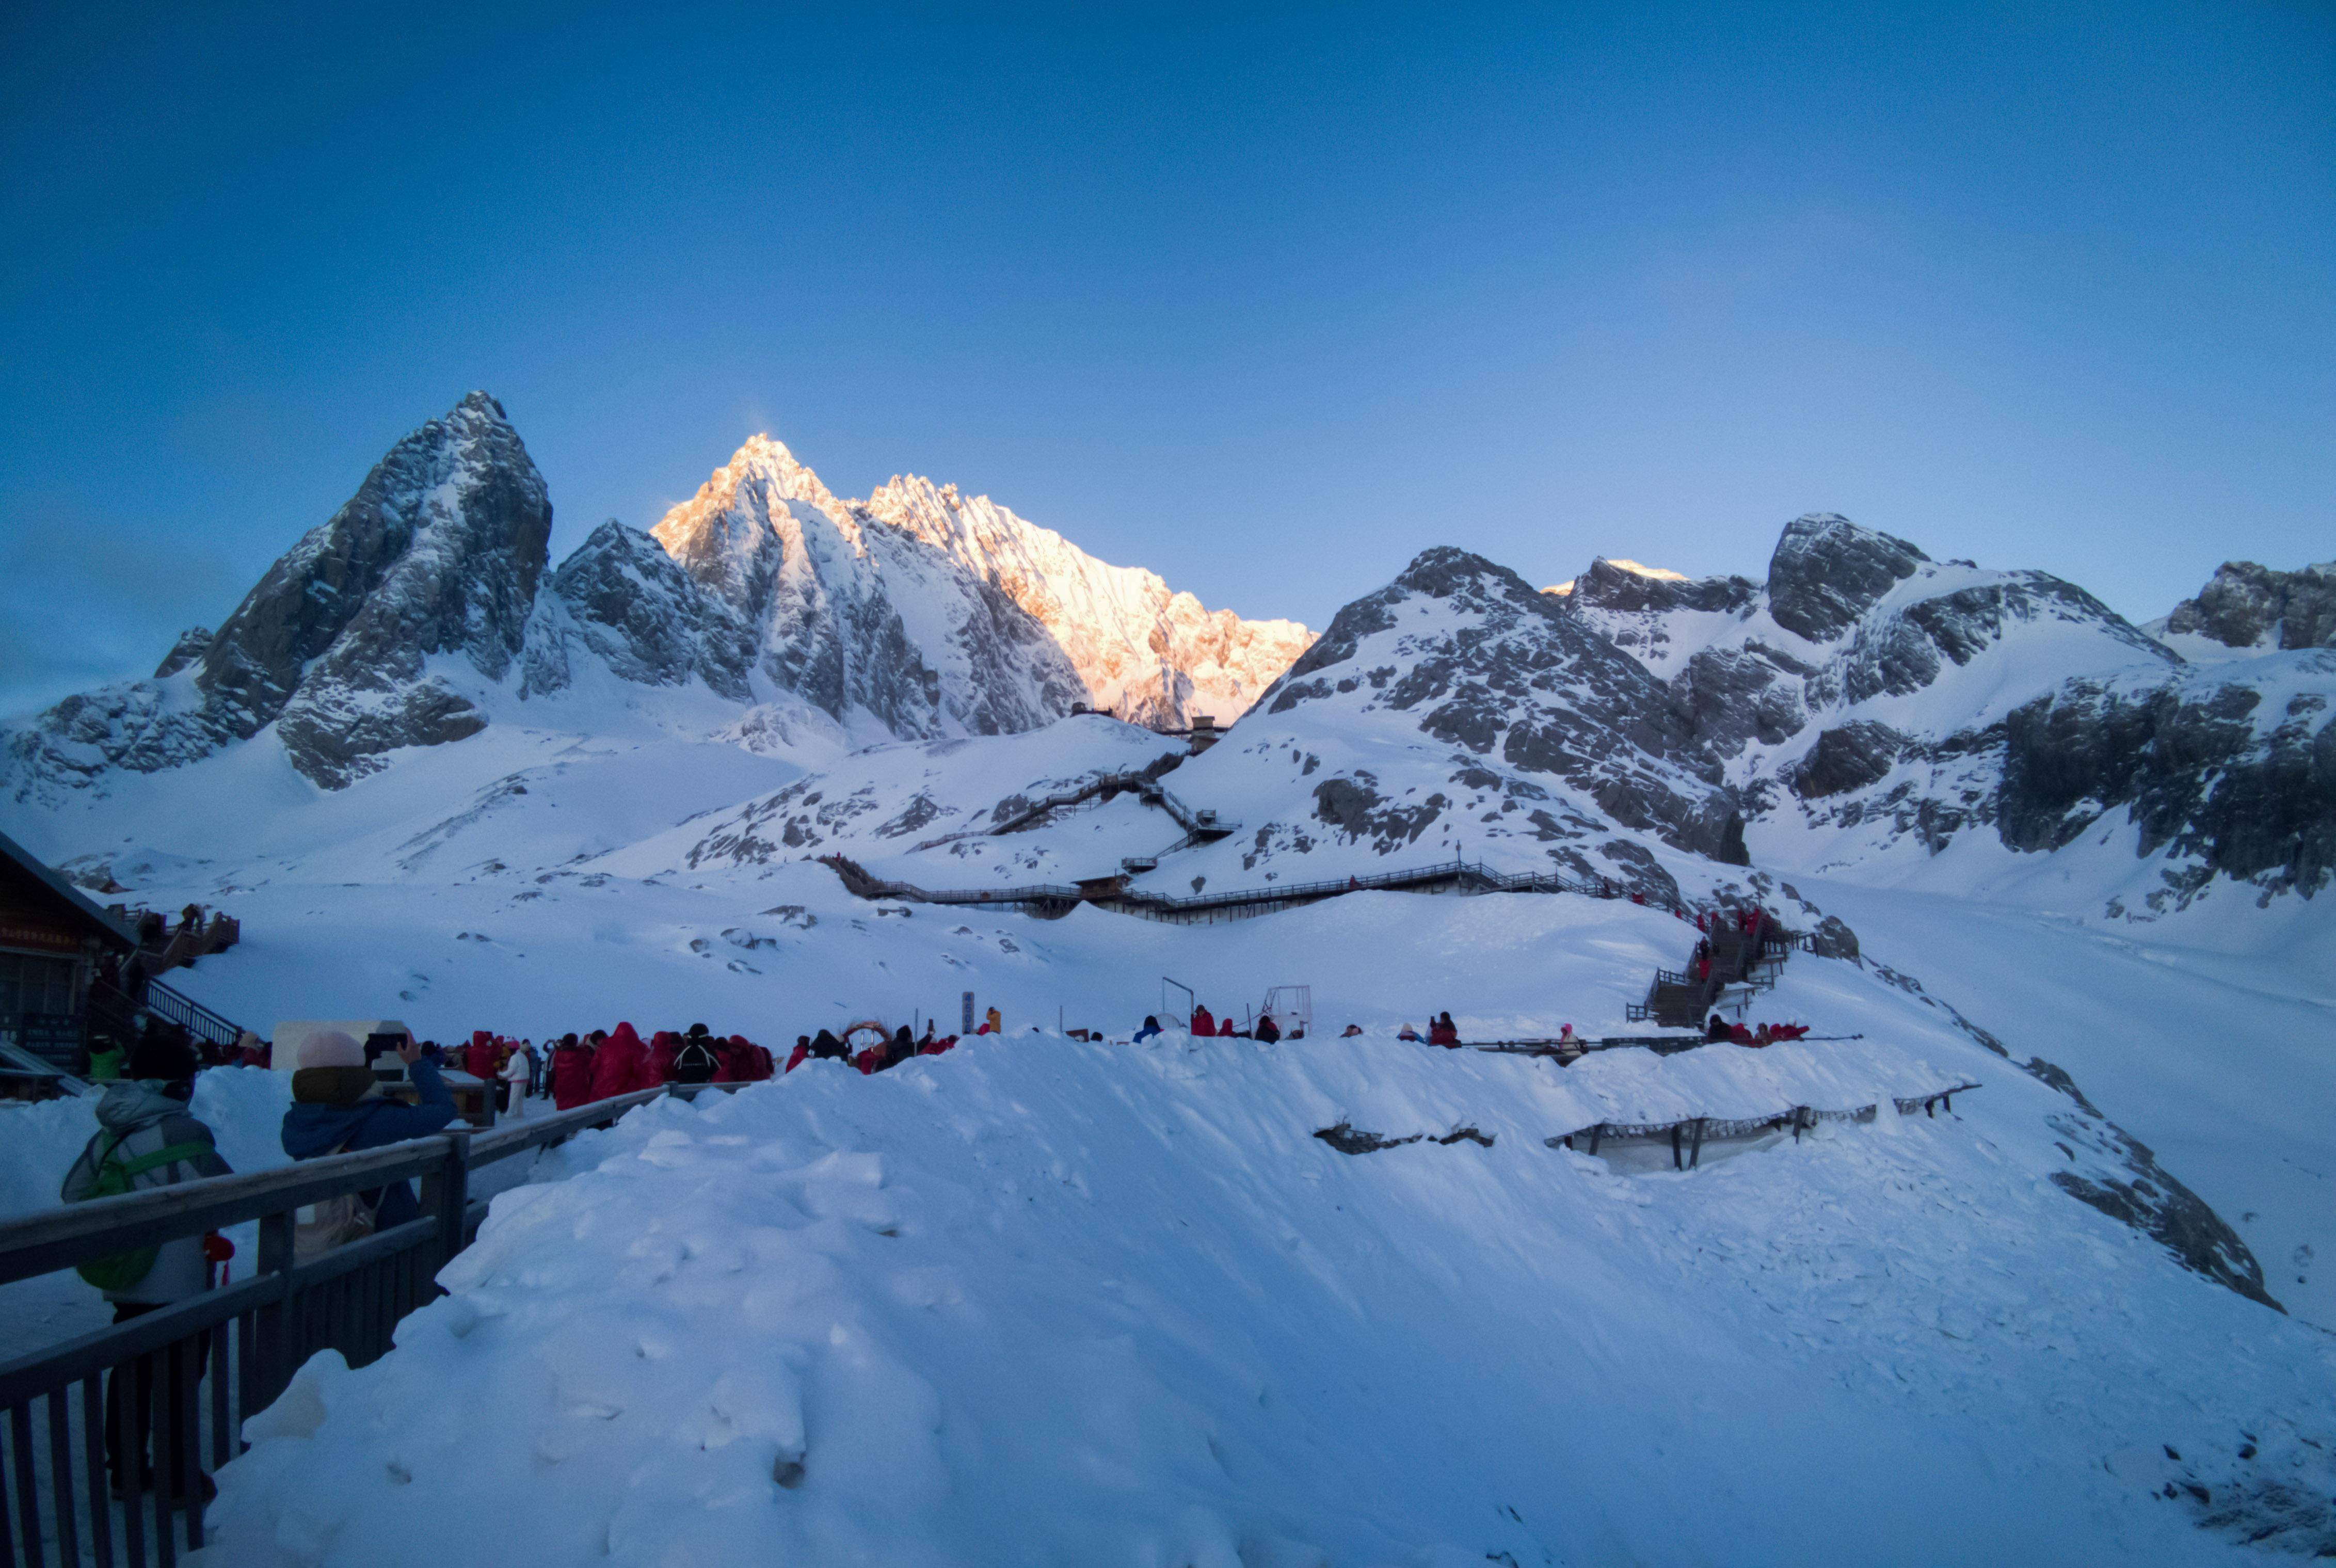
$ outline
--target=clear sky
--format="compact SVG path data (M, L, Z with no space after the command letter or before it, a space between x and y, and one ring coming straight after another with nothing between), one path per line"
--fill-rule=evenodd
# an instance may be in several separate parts
M645 528L756 430L769 430L846 495L911 471L989 494L1109 560L1150 566L1211 605L1320 623L1429 544L1459 543L1551 582L1605 552L1690 571L1761 572L1780 525L1803 511L1837 510L1946 556L2059 571L2137 619L2161 614L2229 557L2288 567L2336 556L2336 9L2323 4L1720 5L627 8L480 6L115 7L16 1L0 25L0 709L151 668L181 625L218 623L273 557L341 503L392 441L478 386L501 398L551 486L558 556L608 515Z

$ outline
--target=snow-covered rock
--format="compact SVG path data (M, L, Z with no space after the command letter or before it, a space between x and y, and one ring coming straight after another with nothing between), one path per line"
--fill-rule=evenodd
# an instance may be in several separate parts
M546 570L551 512L544 482L497 402L477 392L395 445L346 505L279 559L219 631L187 630L151 677L68 698L0 737L0 785L20 802L54 806L80 790L109 794L123 774L176 770L241 742L279 748L300 776L333 790L379 772L394 752L467 739L492 724L539 724L532 702L589 729L613 706L673 732L785 755L874 742L1027 732L1090 705L1173 727L1201 710L1230 719L1311 640L1302 626L1208 612L1148 571L1106 566L983 498L962 502L953 487L899 479L865 502L842 502L778 442L757 435L647 536L610 521L553 572ZM713 722L693 691L729 705Z
M1763 585L1738 577L1667 581L1598 561L1558 603L1667 681L1672 704L1691 716L1693 740L1725 760L1727 780L1742 795L1755 862L1796 870L1907 867L1975 833L2016 853L2056 850L2109 811L2134 823L2150 881L2117 904L2137 917L2189 901L2218 873L2309 897L2330 875L2324 843L2336 830L2315 758L2327 744L2325 705L2336 684L2309 656L2290 651L2279 670L2229 663L2202 671L2069 582L2039 571L1988 571L1967 562L1934 562L1913 543L1819 513L1786 525ZM2286 575L2227 566L2183 618L2264 654L2282 638L2308 648L2325 613L2317 569ZM2196 629L2167 640L2183 647L2205 635ZM2246 657L2217 641L2224 660Z
M1227 724L1245 711L1313 639L1307 628L1289 620L1245 620L1230 610L1209 611L1190 593L1175 592L1149 570L1110 566L1076 549L1059 534L1027 522L986 496L960 497L956 485L897 476L863 503L866 513L944 552L1041 623L1072 662L1093 706L1137 724L1181 728L1197 713Z
M8 740L21 798L90 783L109 767L146 773L184 765L271 726L296 769L316 784L337 788L378 769L384 752L462 739L485 727L465 677L500 682L517 661L545 557L552 514L543 482L499 404L483 393L471 393L453 411L399 441L346 505L277 561L215 634L186 633L151 680L108 688L59 703Z
M2167 617L2146 628L2192 660L2224 659L2268 651L2336 646L2336 562L2317 563L2295 571L2281 571L2244 561L2224 563L2197 596L2181 602Z

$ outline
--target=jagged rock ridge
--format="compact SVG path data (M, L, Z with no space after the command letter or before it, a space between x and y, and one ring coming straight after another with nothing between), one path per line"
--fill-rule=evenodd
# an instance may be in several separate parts
M2066 580L2038 571L1985 571L1966 561L1935 562L1911 542L1817 513L1786 525L1763 585L1740 578L1659 581L1597 561L1559 604L1667 680L1673 703L1692 716L1694 739L1717 750L1747 803L1756 851L1852 862L1905 841L1933 853L1973 829L2016 851L2054 851L2112 812L2136 825L2141 855L2174 854L2149 908L2179 907L2220 873L2307 896L2327 881L2336 825L2323 672L2305 652L2276 655L2275 667L2201 670ZM2286 574L2226 566L2184 615L2185 623L2258 649L2324 634L2320 569Z
M294 765L316 784L338 787L379 767L381 755L402 746L438 744L476 733L486 721L447 670L500 682L518 659L546 552L552 515L543 482L499 404L479 392L396 443L344 507L278 560L215 634L185 633L152 678L66 699L8 740L10 758L27 775L84 784L110 766L146 773L185 764L273 726Z
M66 699L5 737L9 786L20 801L99 784L112 768L148 773L188 764L272 727L296 768L320 786L341 787L379 768L395 749L464 739L512 703L560 698L604 676L626 688L697 686L744 710L715 735L756 749L817 733L828 744L1024 732L1091 704L1172 726L1195 710L1232 717L1310 640L1303 627L1209 613L1147 572L1106 566L983 498L965 502L952 488L899 479L865 502L842 502L780 443L758 435L647 536L612 522L596 531L557 572L547 572L551 511L544 482L497 402L477 392L397 443L342 509L279 559L220 628L185 631L152 677Z

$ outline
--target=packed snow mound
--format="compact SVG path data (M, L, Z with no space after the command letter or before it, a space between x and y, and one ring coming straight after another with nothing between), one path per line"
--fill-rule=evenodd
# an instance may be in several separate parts
M394 1353L358 1373L320 1356L247 1432L252 1449L221 1471L206 1563L252 1568L405 1563L422 1544L448 1564L891 1562L1399 1563L1837 1561L2234 1562L2268 1521L2274 1544L2309 1551L2325 1537L2326 1508L2275 1504L2329 1494L2336 1376L2321 1336L2174 1268L2158 1247L2054 1189L2049 1089L2000 1066L1952 1118L1882 1116L1684 1175L1632 1176L1543 1141L1585 1113L1568 1099L1602 1070L1382 1044L1264 1049L1167 1035L1143 1049L1046 1039L980 1041L871 1079L825 1063L727 1099L645 1107L560 1153L567 1177L499 1195L477 1244L441 1276L451 1294L403 1323ZM1478 1135L1348 1156L1313 1135L1337 1126ZM1830 1071L1814 1046L1795 1056L1738 1053L1755 1076ZM1693 1057L1637 1065L1654 1081L1690 1072Z

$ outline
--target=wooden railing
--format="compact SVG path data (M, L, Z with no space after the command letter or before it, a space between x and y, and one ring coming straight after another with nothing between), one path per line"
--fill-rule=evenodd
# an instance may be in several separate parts
M484 1133L448 1132L389 1146L308 1161L269 1172L208 1178L60 1208L0 1224L0 1285L255 1220L260 1225L256 1272L249 1278L0 1365L0 1535L11 1564L175 1562L179 1552L203 1544L201 1473L236 1456L243 1420L271 1404L310 1355L329 1348L361 1366L387 1352L398 1320L435 1296L436 1271L470 1241L487 1208L469 1196L472 1173L596 1126L669 1093L686 1098L745 1086L676 1084ZM297 1210L327 1199L419 1177L423 1216L300 1264L293 1257ZM121 1439L122 1462L108 1463L108 1418ZM136 1435L151 1432L151 1474L137 1461L148 1443Z

